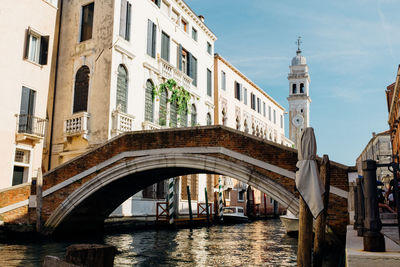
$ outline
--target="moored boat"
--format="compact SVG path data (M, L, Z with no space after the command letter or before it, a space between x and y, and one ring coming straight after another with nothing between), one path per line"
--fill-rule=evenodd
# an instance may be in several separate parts
M223 210L223 219L224 223L238 223L249 222L249 221L248 217L244 215L244 209L241 207L224 207Z
M295 235L298 233L299 225L299 219L293 214L288 211L287 210L287 214L285 215L280 216L280 219L282 223L285 228L287 234L291 235Z

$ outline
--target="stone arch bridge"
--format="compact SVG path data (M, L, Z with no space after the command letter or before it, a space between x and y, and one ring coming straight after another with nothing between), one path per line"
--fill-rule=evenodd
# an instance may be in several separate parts
M150 185L170 177L196 173L208 173L226 175L234 178L266 193L286 207L294 214L298 214L298 195L294 190L294 180L298 151L224 126L207 126L202 127L131 132L123 134L88 152L44 174L43 181L43 203L41 214L44 234L63 233L100 230L103 226L104 219L127 198ZM352 168L332 162L330 166L331 180L330 199L328 211L328 224L334 232L340 236L344 236L348 222L347 202L348 184L348 173ZM36 210L28 207L28 197L35 194L35 187L28 185L24 185L0 192L0 219L7 224L34 224L36 219Z

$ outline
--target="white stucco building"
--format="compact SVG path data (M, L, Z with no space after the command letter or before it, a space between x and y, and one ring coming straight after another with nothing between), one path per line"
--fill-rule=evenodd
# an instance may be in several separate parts
M214 57L215 101L214 115L216 123L220 124L249 133L270 141L288 146L292 146L292 142L285 137L284 124L284 118L285 112L284 108L264 91L220 55L216 54Z
M214 101L215 105L214 112L214 116L215 124L220 124L254 135L263 139L287 146L292 147L294 143L285 137L284 122L284 118L285 112L284 108L263 90L219 54L214 54L214 90L215 94ZM241 206L245 207L246 203L246 196L247 185L237 181L229 177L222 177L224 188L224 202L228 205ZM266 207L277 205L270 201L263 203L267 200L260 191L254 189L254 204L258 206L260 211Z
M0 68L2 84L1 88L3 96L0 101L0 149L1 153L0 168L0 190L7 187L14 186L31 181L32 177L36 176L37 171L42 165L42 153L47 122L46 110L49 86L51 78L52 59L57 9L57 0L21 0L17 1L9 0L3 0L0 6L0 31L3 37L0 47L3 54Z
M52 168L71 159L125 131L157 129L165 127L179 127L211 124L214 110L213 89L213 50L216 37L204 23L204 18L195 14L183 0L114 0L77 0L75 1L63 1L60 34L60 41L57 76L57 85L55 89L54 120L52 127L51 151L46 155ZM155 215L155 201L165 200L166 186L162 183L150 187L137 194L116 211L113 215ZM162 92L159 96L154 95L153 88L169 79L173 79L192 95L189 105L190 113L186 115L178 115L176 106L167 101L171 93ZM178 189L185 188L188 182L198 192L203 192L206 185L206 174L179 180L183 183ZM197 198L197 193L192 192L193 199ZM198 198L203 199L202 194Z

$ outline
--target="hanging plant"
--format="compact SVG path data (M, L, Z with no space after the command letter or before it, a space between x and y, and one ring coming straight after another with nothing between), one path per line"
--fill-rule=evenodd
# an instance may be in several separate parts
M189 108L189 104L191 97L190 93L189 92L185 90L183 86L178 86L176 81L173 79L169 79L165 82L160 84L158 87L154 86L153 89L153 97L157 96L159 97L163 91L171 92L170 96L167 101L170 103L176 103L178 108L177 113L182 116L182 115L189 114L190 112Z

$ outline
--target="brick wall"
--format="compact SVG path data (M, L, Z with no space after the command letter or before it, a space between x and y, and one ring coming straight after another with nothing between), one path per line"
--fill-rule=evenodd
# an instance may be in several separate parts
M75 159L60 166L44 175L43 188L45 190L54 186L69 178L103 162L108 159L125 151L132 151L165 148L204 147L222 147L294 172L297 159L297 151L232 129L221 126L202 127L148 131L144 131L124 134L87 153L80 156ZM57 207L72 193L84 183L113 166L132 159L125 158L61 189L43 199L43 217L45 221ZM331 194L331 199L329 207L329 224L338 234L344 233L348 222L347 205L347 200ZM236 159L223 154L212 154L213 157L218 157L245 166L260 177L267 177L279 183L294 195L299 196L294 190L294 180ZM347 174L350 167L331 162L331 185L348 192ZM116 187L106 194L115 194L115 197L123 197L127 183L121 183L121 187Z

